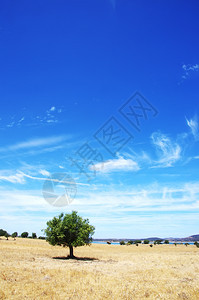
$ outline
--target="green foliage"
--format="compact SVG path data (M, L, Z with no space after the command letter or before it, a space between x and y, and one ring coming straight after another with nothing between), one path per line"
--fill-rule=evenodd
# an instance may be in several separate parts
M7 233L8 232L2 229L0 229L0 236L5 236Z
M15 238L19 235L17 234L19 233L16 232L12 233L11 237L12 235L12 238L16 239Z
M185 243L186 248L189 244L190 243Z
M153 247L153 244L148 245L151 247Z
M28 236L28 232L23 232L21 235L22 238L27 238Z
M140 240L134 240L134 244L138 244L139 242L141 245L142 241Z
M169 244L169 240L165 240L164 242L165 244Z
M92 236L94 233L95 227L89 224L89 219L83 219L82 217L78 216L76 211L74 211L70 214L65 214L61 213L58 217L55 217L51 220L47 222L47 228L45 229L46 239L52 246L57 245L71 247L76 247L85 245L89 245L92 241Z
M144 244L149 244L149 240L144 240Z
M159 244L157 245L162 244L163 240L161 238L160 240L156 240L156 244Z
M32 238L34 239L38 238L37 237L36 233L32 233Z
M136 246L138 246L138 243L136 243Z
M129 245L132 245L133 243L132 239L131 241L130 239L128 242Z
M125 242L124 241L120 241L120 245L125 245Z
M175 246L177 246L177 243L174 243Z
M39 236L38 239L46 240L45 239L45 237L43 236Z
M7 241L9 236L10 236L6 231L5 236L7 239Z
M197 248L198 247L199 249L199 243L198 242L194 242L194 246L195 244Z

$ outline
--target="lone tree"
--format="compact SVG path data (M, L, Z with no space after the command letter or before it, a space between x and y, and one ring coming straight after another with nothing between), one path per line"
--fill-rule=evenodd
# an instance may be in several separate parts
M22 238L27 238L28 236L28 232L23 232L21 235Z
M15 232L13 233L12 234L12 238L14 238L14 241L18 235L18 234L19 233Z
M38 238L37 237L36 233L32 233L32 238L34 239Z
M58 217L55 217L51 220L47 222L47 229L45 229L46 239L52 246L57 245L65 247L65 246L69 247L70 251L69 258L75 258L73 254L73 247L76 247L85 245L89 245L92 241L92 236L95 230L95 227L89 224L89 219L83 219L82 217L78 216L76 211L74 211L70 214L65 214L61 213Z

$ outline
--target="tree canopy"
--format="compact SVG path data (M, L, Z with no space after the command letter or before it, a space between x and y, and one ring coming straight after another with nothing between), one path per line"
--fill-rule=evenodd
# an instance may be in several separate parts
M69 257L73 258L73 247L76 247L85 245L89 245L92 241L92 236L95 230L95 227L89 224L89 219L83 219L82 217L78 216L76 211L74 211L70 214L65 214L61 213L58 217L54 217L53 219L47 222L47 228L45 229L46 239L52 246L56 245L65 246L69 247L70 251L70 255Z
M27 238L28 236L28 232L23 232L21 235L22 238Z

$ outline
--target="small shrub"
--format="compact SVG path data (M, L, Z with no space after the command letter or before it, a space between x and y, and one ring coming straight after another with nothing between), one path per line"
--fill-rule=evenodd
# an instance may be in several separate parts
M124 241L120 241L120 245L125 245L125 242Z
M159 244L157 245L162 244L163 240L159 239L161 240L156 240L156 244Z
M164 242L165 244L169 244L169 240L165 240Z
M186 248L189 244L190 243L185 243Z
M45 237L41 236L40 235L38 239L46 240L45 239Z
M138 243L136 243L136 246L138 246Z
M144 244L149 244L149 240L144 240Z
M112 243L109 241L107 241L107 244L110 245Z
M151 244L148 246L153 247L153 245Z
M135 239L134 244L139 244L140 243L141 245L142 241L140 240L136 240Z

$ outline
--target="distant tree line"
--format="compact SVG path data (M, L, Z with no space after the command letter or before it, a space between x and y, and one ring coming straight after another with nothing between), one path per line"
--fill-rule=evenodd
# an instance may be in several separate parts
M120 241L120 245L134 245L138 246L140 244L150 244L151 246L150 240L146 240L148 239L144 240L129 240L128 242L122 241ZM157 240L153 242L155 246L156 245L165 244L169 244L169 240L163 240L159 239L161 240Z
M21 233L21 235L18 235L18 232L14 232L11 234L9 234L6 230L2 229L0 229L0 237L6 237L8 241L9 236L10 237L12 237L15 241L16 237L26 238L30 238L35 239L37 238L37 234L33 232L32 235L29 236L29 233L27 232L26 231ZM38 239L45 239L45 237L41 236L39 236Z

